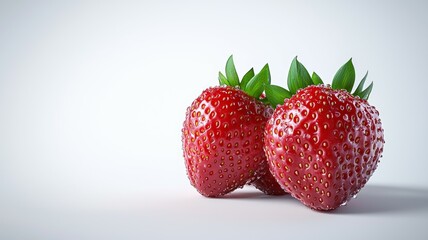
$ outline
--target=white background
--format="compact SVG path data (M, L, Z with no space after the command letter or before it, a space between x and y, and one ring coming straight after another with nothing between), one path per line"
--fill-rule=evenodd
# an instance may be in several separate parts
M301 237L333 238L345 235L350 239L373 236L392 239L426 239L428 231L423 223L428 218L428 164L426 150L428 103L426 71L428 51L428 4L423 1L361 1L47 1L0 1L0 239L94 239L191 238L266 237L284 239L288 236ZM216 85L218 70L222 71L229 54L233 54L238 71L241 75L252 66L259 70L267 61L270 65L274 84L284 85L292 58L298 56L310 72L316 71L326 82L330 82L336 70L352 56L358 80L369 70L368 82L375 81L370 101L380 112L385 132L386 144L379 168L357 199L333 213L316 213L289 197L269 198L250 188L239 191L224 199L207 199L200 196L190 185L186 176L181 147L181 127L186 108L206 87Z

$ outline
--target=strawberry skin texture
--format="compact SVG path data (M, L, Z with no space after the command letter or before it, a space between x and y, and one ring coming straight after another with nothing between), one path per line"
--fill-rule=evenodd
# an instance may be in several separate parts
M240 90L229 86L207 88L187 109L186 116L182 130L183 153L188 177L192 186L196 188L199 193L207 197L218 197L226 194L253 181L264 174L262 164L267 163L263 148L263 136L265 124L272 113L272 108L264 104Z
M251 185L252 185L262 192L267 195L282 195L286 194L286 193L277 182L276 180L270 172L269 170L269 166L266 161L263 165L264 170L262 172L266 172L263 176L251 183ZM266 96L263 92L260 97L260 99L264 99Z
M281 188L274 176L267 170L265 175L251 183L251 185L252 185L267 195L283 195L287 193ZM266 163L266 167L268 167L267 165Z
M319 84L318 86L310 86L298 91L295 95L276 108L265 129L265 149L270 169L280 185L305 205L315 210L332 210L349 201L367 182L377 167L379 160L383 151L384 141L383 131L378 111L365 100L355 97L343 90L335 90Z

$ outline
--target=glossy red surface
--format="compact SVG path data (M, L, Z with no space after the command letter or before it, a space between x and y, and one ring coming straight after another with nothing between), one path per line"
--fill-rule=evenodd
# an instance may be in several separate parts
M281 187L278 183L274 176L271 174L269 170L267 170L265 175L251 183L251 185L252 185L267 195L283 195L287 193ZM268 165L266 162L266 167L268 167Z
M191 105L187 110L182 132L183 150L188 177L191 183L202 195L212 197L224 195L256 179L264 174L262 166L266 159L263 149L263 138L264 128L267 120L272 113L272 109L266 105L249 96L241 90L230 87L214 87L205 90Z
M320 210L332 210L345 203L364 186L377 167L378 162L383 150L384 140L383 131L378 111L366 101L354 97L344 90L333 90L329 87L319 86L310 86L300 91L281 106L278 106L266 125L265 142L265 147L270 169L278 181L280 185L307 206Z

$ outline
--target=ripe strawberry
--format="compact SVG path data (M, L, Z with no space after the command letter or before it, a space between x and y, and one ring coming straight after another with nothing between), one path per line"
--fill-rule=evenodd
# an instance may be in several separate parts
M267 195L283 195L287 193L281 188L274 176L270 173L268 164L266 161L264 170L265 174L261 177L250 184L252 185Z
M270 83L269 69L267 64L256 76L251 68L240 82L234 66L232 57L230 57L226 65L226 76L219 72L220 85L227 85L205 89L200 96L196 98L187 110L182 132L183 149L188 178L193 186L203 195L209 197L217 197L226 194L255 180L265 174L266 168L262 167L267 163L263 148L263 141L264 127L273 110L270 106L258 100L263 91L264 85Z
M266 173L258 179L251 183L251 185L252 185L267 195L282 195L286 194L286 193L277 182L277 181L269 170L269 166L267 162L267 160L263 165L263 171L261 171ZM263 93L260 97L261 100L267 102L266 95Z
M334 78L332 87L323 85L307 86L316 83L323 83L315 73L311 79L303 65L294 59L289 74L288 84L290 91L285 94L276 94L275 89L268 87L266 93L271 102L278 103L282 99L297 91L297 93L282 104L277 106L265 129L265 144L264 148L268 159L270 170L281 186L308 207L318 210L332 210L349 201L352 196L356 195L367 182L377 167L379 160L383 151L384 141L383 131L378 111L366 101L371 91L372 83L367 89L362 90L367 74L360 83L353 95L349 93L352 89L355 78L355 71L351 60L339 69Z

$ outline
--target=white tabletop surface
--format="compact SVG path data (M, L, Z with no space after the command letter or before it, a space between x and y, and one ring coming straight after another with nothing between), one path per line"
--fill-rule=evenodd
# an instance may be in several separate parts
M382 185L367 185L361 192L356 199L352 199L347 205L331 212L316 212L304 206L289 195L273 197L264 195L255 189L248 187L221 198L215 199L202 197L191 188L146 192L138 194L126 194L76 202L72 199L51 202L35 199L25 201L1 202L1 220L0 231L2 239L172 239L258 239L262 238L275 239L293 238L340 239L406 239L425 239L428 234L426 224L428 213L428 189Z

